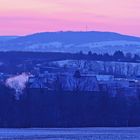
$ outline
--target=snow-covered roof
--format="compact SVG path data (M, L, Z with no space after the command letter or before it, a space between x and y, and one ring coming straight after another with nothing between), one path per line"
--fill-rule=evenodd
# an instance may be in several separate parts
M105 81L114 80L114 76L112 75L96 75L98 81Z

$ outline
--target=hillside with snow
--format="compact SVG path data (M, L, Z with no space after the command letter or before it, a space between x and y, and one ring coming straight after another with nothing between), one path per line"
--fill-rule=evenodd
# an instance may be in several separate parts
M19 37L20 36L0 36L0 42L3 42L15 39Z
M90 51L98 53L104 53L109 52L107 53L112 53L117 50L120 50L126 53L128 52L139 53L140 53L140 38L138 37L129 36L111 32L99 32L95 31L85 32L73 32L69 31L67 32L50 32L38 33L30 35L19 37L14 38L9 40L6 40L2 42L0 40L0 51L28 51L49 52L67 52L74 53L82 51L86 53Z

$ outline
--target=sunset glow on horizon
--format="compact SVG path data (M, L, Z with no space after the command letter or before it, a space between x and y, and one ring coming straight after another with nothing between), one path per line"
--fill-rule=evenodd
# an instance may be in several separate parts
M140 36L140 0L10 0L12 1L6 0L0 0L0 35L23 35L30 34L38 32L53 31L69 31L67 30L76 31L84 31L89 30L89 31L93 30L97 31L109 31L138 36Z

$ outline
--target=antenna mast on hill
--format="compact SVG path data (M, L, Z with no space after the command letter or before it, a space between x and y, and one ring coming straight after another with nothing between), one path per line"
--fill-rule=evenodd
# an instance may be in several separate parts
M86 24L86 33L88 30L88 26Z

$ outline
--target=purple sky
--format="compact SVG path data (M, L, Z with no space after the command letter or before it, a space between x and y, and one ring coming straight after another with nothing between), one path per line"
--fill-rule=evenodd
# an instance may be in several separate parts
M68 30L85 31L87 25L87 30L111 31L127 34L133 35L140 36L140 0L0 0L0 35L22 35L29 34L37 32L52 31Z

